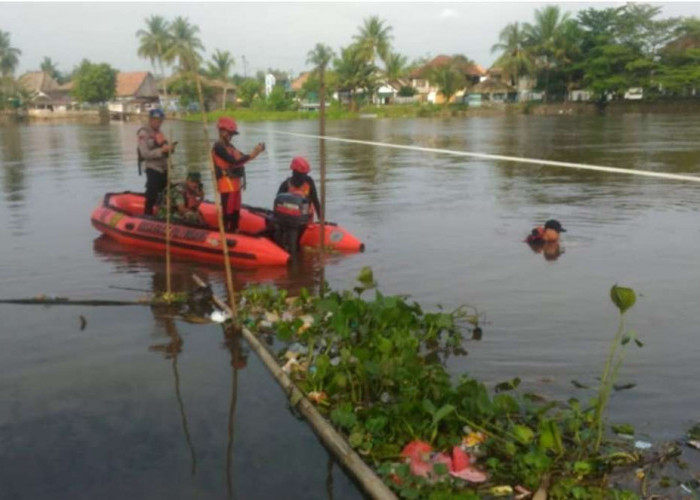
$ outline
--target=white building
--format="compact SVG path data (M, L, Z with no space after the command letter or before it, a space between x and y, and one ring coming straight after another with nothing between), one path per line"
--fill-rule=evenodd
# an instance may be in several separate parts
M269 73L265 75L265 97L269 96L273 89L276 84L276 79L274 75L270 73Z

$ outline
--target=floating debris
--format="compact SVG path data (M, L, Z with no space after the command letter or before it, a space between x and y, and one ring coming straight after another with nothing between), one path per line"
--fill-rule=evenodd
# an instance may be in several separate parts
M478 483L485 482L488 478L486 473L472 466L473 457L458 445L453 447L451 456L445 452L434 453L430 444L419 440L415 440L404 446L401 455L408 463L412 475L426 478L432 481L436 481L447 478L444 474L442 477L436 473L436 465L443 464L450 476L472 483Z
M639 440L634 443L635 448L644 450L649 449L652 447L652 443L644 441Z
M216 323L223 323L231 318L231 317L227 312L219 310L220 309L215 309L210 315L211 322L212 321Z
M613 387L614 390L617 391L627 390L636 387L637 383L629 383L625 384L614 384Z

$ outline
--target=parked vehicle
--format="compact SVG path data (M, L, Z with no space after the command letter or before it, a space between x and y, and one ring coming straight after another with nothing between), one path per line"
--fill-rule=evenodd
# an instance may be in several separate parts
M634 88L630 88L626 91L624 95L624 99L629 100L639 100L643 99L643 88L633 87Z

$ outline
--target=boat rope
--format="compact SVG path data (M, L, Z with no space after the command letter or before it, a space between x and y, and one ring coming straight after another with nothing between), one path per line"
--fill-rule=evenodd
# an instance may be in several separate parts
M390 148L451 155L472 158L520 163L534 165L557 167L620 174L632 175L679 181L700 183L700 176L627 169L621 168L541 159L499 155L473 152L405 145L372 141L367 141L327 136L270 130L254 129L263 132L271 132L277 134L313 139L324 139L328 141L340 142Z

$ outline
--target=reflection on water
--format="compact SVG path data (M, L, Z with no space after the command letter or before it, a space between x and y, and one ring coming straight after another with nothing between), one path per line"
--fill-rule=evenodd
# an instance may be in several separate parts
M614 282L637 289L640 302L629 315L630 325L648 342L624 364L621 382L638 385L612 397L612 420L630 422L653 439L676 439L700 410L695 383L700 376L696 294L700 271L694 264L700 243L698 186L629 176L462 158L447 155L330 142L327 146L328 216L365 240L367 252L349 257L327 256L325 276L333 289L351 289L362 266L371 266L383 293L409 294L426 307L472 305L488 315L488 335L469 345L469 356L449 357L447 364L455 376L467 372L490 383L520 377L526 390L553 397L571 397L570 379L590 380L599 372L618 319L607 294ZM344 472L328 465L328 456L311 431L285 411L286 399L253 355L245 362L239 346L213 325L191 325L167 312L136 308L126 313L105 308L82 310L0 308L0 372L0 463L0 496L35 498L123 498L137 492L148 498L279 498L359 498ZM90 226L89 216L106 191L143 190L144 178L136 175L136 122L104 125L39 125L0 127L1 227L13 229L0 240L0 280L3 297L33 296L42 293L76 297L126 298L165 289L163 255L129 248L102 237ZM337 121L328 123L328 136L688 174L698 174L700 128L692 115L691 116L555 117L521 116L455 119ZM265 140L268 150L249 167L244 203L269 207L279 184L287 177L292 156L307 155L318 183L319 140L277 135L274 131L316 134L316 122L243 124L235 143L244 151ZM235 269L236 290L258 282L283 287L295 294L303 287L318 292L323 268L313 252L287 268ZM176 178L190 168L201 171L211 199L208 160L201 125L166 121L165 132L180 143L174 159ZM173 290L190 290L195 271L221 294L225 281L220 266L173 259ZM522 241L532 226L554 217L568 227L560 246L531 250ZM148 345L158 344L172 366L157 362ZM78 329L80 314L89 320L85 332Z
M182 352L184 341L178 332L175 324L175 320L171 314L177 314L177 309L170 307L158 307L152 306L155 321L163 325L169 338L169 342L165 344L154 344L149 347L149 351L159 352L163 354L165 359L171 359L174 382L175 393L180 413L185 440L190 451L192 463L191 470L192 477L196 475L196 454L187 422L187 418L185 407L180 388L180 377L178 367L178 355Z
M234 268L233 273L235 290L240 290L252 285L267 284L283 287L293 295L298 294L303 287L315 294L320 284L321 268L318 255L311 252L304 252L299 259L288 266L270 266ZM135 273L146 271L152 276L148 292L159 293L166 291L165 261L162 252L134 248L123 245L105 236L101 235L93 240L93 248L95 255L115 265L118 272ZM173 256L171 275L173 292L190 292L195 286L191 274L196 273L207 282L223 284L225 280L224 270L215 264L193 262ZM341 255L327 255L325 265L331 265L344 257Z
M26 168L24 162L24 153L22 133L22 127L13 125L4 127L0 131L0 151L2 159L3 175L3 189L6 205L12 216L12 226L15 231L21 230L24 220L25 206L24 202L26 186Z
M542 254L546 261L555 261L564 253L564 249L562 247L559 242L547 242L543 243L528 243L528 245L532 251L536 254Z
M88 127L77 127L77 138L80 148L84 155L80 163L81 168L89 175L95 177L116 178L118 172L125 168L122 164L122 143L118 139L118 135L114 133L111 125L109 123Z

